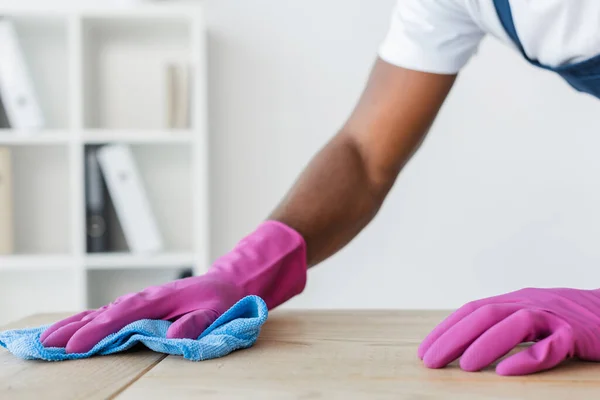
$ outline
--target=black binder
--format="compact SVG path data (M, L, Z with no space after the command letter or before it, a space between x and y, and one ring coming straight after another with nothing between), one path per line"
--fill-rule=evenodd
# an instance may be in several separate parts
M11 127L10 124L9 120L2 102L2 99L0 95L0 129L6 129Z
M87 253L107 252L109 244L108 223L108 193L104 179L101 172L96 153L100 146L87 146L85 153L85 183L86 201Z

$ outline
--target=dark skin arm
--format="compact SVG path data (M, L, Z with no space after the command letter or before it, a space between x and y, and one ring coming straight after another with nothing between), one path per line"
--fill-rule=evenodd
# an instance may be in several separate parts
M351 241L375 216L401 170L420 145L452 86L455 77L411 71L393 66L378 59L370 75L368 83L355 108L341 129L313 158L288 193L269 218L283 222L300 233L307 243L307 263L311 267L331 256ZM225 262L223 269L214 268L211 275L177 282L168 286L152 286L141 292L123 296L102 311L90 310L55 323L42 338L45 345L55 347L65 346L68 353L88 351L92 346L107 335L116 332L129 323L144 318L171 318L182 315L171 327L177 326L181 331L175 331L176 336L196 338L215 317L215 310L234 303L241 293L266 293L270 291L230 281L230 277L238 274L241 262ZM274 270L259 278L260 286L272 283L273 276L281 273L279 265L259 263L250 271L262 273L267 269ZM228 260L265 260L264 256L256 256L255 251L246 249ZM287 289L297 291L299 286L287 284Z
M367 84L355 108L339 132L316 154L269 218L286 224L300 233L307 243L308 266L312 267L331 256L348 244L376 215L402 169L419 147L453 85L456 76L425 73L397 67L377 59L370 74Z

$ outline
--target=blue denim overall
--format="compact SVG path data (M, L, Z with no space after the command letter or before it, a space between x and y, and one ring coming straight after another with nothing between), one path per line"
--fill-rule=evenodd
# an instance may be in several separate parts
M538 61L530 59L525 52L519 38L515 27L509 2L509 0L494 0L494 5L500 21L506 32L511 39L520 50L525 59L535 66L557 73L573 87L577 90L594 96L600 99L600 54L588 59L572 64L555 67L551 67L540 64Z

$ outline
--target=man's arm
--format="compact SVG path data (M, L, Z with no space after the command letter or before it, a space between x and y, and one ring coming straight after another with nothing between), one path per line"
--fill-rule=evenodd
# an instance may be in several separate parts
M378 59L373 67L366 86L355 108L342 128L313 158L288 193L269 218L283 223L293 228L303 236L307 244L307 260L310 268L334 254L351 241L375 216L401 170L418 148L452 87L456 76L425 73L397 67Z
M316 155L269 219L281 221L263 224L212 265L206 274L147 288L138 293L129 294L98 310L89 310L57 322L46 330L40 339L46 347L66 347L66 353L86 353L103 338L118 331L131 322L143 319L176 319L167 332L168 338L196 338L219 316L244 296L255 295L262 298L270 310L303 291L306 280L306 265L312 266L332 255L352 240L375 215L403 166L419 146L454 82L454 77L416 72L395 67L377 60L366 88L355 109L338 134ZM286 227L292 227L303 239Z

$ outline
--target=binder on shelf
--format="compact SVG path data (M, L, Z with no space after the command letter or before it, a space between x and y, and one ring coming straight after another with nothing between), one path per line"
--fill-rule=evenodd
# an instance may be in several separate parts
M168 63L167 68L167 127L171 129L187 129L190 125L190 72L187 64L183 63Z
M108 209L107 205L108 197L106 186L99 163L97 156L98 146L87 146L85 153L85 182L86 204L86 221L87 253L93 253L104 252L108 251L109 232L108 227Z
M0 129L6 129L10 128L10 124L5 109L3 105L1 95L0 97Z
M163 241L138 170L135 164L133 155L128 145L120 144L112 144L101 147L96 154L116 213L124 233L126 241L130 251L136 253L160 252L163 248Z
M0 17L0 94L8 121L13 129L35 129L42 128L45 123L43 116L24 57L14 25L9 19Z
M0 147L0 254L10 254L14 252L14 230L13 203L12 168L11 153L9 148L5 147Z
M193 270L191 267L187 267L179 272L176 279L183 279L188 278L194 276Z

